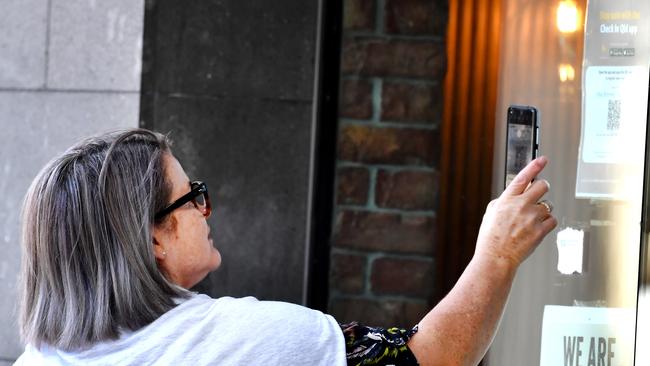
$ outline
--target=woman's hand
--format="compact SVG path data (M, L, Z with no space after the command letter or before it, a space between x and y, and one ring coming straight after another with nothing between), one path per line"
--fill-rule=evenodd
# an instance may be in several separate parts
M541 180L530 183L543 169L547 162L547 158L541 157L528 164L511 183L499 198L489 204L481 226L474 256L454 287L419 323L419 330L409 341L408 345L422 366L445 365L476 365L482 359L494 336L503 312L518 266L528 257L541 241L558 223L547 207L537 203L549 189L548 182Z
M532 253L546 235L556 227L557 221L552 215L548 206L538 203L549 190L549 183L545 180L538 180L529 184L543 169L548 161L544 156L532 161L522 170L505 190L498 199L491 201L486 210L480 229L475 254L476 258L492 257L492 259L505 260L515 269Z

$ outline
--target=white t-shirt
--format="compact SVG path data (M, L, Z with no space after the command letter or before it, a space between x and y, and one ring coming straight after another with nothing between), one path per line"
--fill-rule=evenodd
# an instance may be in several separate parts
M125 333L117 340L101 343L81 352L66 352L50 347L35 348L27 344L24 352L14 365L188 365L192 366L209 365L313 365L346 366L345 344L342 332L337 322L331 316L300 306L288 303L258 300L252 297L236 299L229 297L213 299L205 295L194 295L188 299L147 326L137 331Z

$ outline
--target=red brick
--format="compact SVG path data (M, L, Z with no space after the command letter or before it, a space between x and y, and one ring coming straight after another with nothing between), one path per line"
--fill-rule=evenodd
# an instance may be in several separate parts
M432 295L434 271L433 262L424 260L396 258L392 257L384 257L373 260L371 271L371 289L374 294L385 295L401 295L428 298Z
M372 85L370 82L362 80L344 80L341 86L340 109L340 116L357 119L370 119L372 116Z
M442 111L442 103L441 86L429 86L384 82L382 89L381 119L395 121L436 122L441 119Z
M386 0L385 7L385 29L386 33L405 34L432 35L438 35L443 36L446 31L448 12L447 2L443 0Z
M374 29L375 19L375 0L344 0L344 13L343 26L345 30L363 30L370 31Z
M338 322L345 323L353 321L357 321L365 325L383 327L387 328L396 326L409 329L418 323L431 308L427 303L405 301L387 300L353 299L333 299L330 304L329 313L333 315Z
M337 214L334 232L334 246L371 251L380 251L432 255L434 250L435 235L435 219L427 216L405 216L397 214L366 212L368 211L342 211Z
M354 167L347 167L343 168L338 168L338 173L337 204L349 204L362 205L366 204L368 200L369 182L369 173L366 168Z
M428 78L440 80L444 77L446 56L443 42L370 39L354 38L348 38L343 41L341 68L343 74L375 76L395 76Z
M377 175L376 190L375 194L377 206L381 207L411 210L432 210L436 208L439 182L439 174L436 172L421 172L409 171L389 172L385 170L380 170Z
M440 147L440 139L438 131L400 128L380 128L357 125L345 125L340 128L339 135L338 154L340 160L363 162L373 164L392 164L434 166L439 161Z
M345 294L358 294L364 291L366 267L366 256L360 255L337 254L333 254L332 258L330 282L333 289Z

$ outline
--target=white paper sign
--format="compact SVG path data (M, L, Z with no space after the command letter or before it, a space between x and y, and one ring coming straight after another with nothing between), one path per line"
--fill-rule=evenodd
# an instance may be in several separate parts
M646 109L647 68L639 66L592 66L587 68L585 75L585 121L582 151L582 160L587 163L622 164L639 164L643 162L643 152L645 135Z
M607 366L629 366L633 364L636 309L610 308L576 307L548 305L544 309L540 361L540 366Z
M583 266L584 236L584 231L567 228L557 233L558 262L557 268L560 273L565 274L582 273Z
M588 0L583 53L581 134L576 177L576 198L627 200L634 200L640 197L642 188L646 121L647 112L650 47L650 0Z

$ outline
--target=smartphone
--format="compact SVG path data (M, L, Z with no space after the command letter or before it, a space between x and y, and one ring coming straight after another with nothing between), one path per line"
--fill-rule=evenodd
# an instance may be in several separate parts
M530 162L537 157L539 145L539 129L538 112L536 108L532 106L511 105L507 111L506 159L505 170L505 186L506 188L519 172Z

